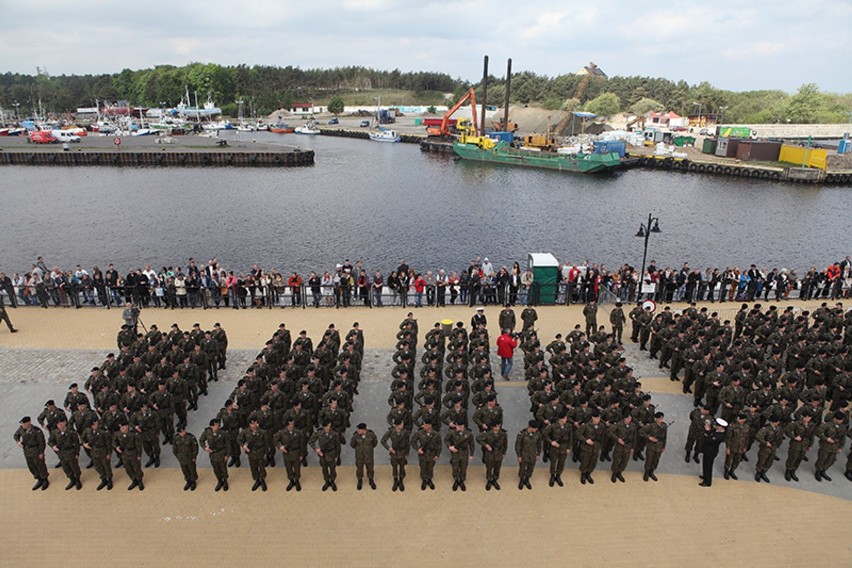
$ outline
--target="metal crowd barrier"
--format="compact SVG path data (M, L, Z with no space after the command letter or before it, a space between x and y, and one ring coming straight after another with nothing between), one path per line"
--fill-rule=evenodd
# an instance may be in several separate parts
M186 287L185 293L173 294L162 288L80 286L74 283L57 286L16 286L11 289L0 289L0 293L6 306L75 307L121 308L128 302L147 307L172 309L249 308L343 308L352 306L381 307L420 307L460 305L531 305L535 306L584 304L592 299L604 305L620 301L625 304L650 299L659 304L672 302L709 301L711 292L704 285L692 291L684 286L666 290L661 283L645 284L640 294L635 285L621 286L608 282L599 284L558 282L545 284L534 281L529 288L462 286L441 288L430 284L420 293L412 285L403 290L394 290L385 285L380 288L370 286L363 288L335 285L322 285L317 289L304 284L295 288L288 286L248 286L242 295L234 288ZM848 279L829 288L823 284L803 291L801 285L779 292L773 289L755 292L726 286L723 300L721 284L717 284L711 294L716 304L783 300L828 301L852 297L852 288Z

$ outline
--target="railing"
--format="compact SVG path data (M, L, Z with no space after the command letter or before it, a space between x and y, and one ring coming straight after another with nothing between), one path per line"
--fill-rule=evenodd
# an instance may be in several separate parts
M747 288L727 287L717 284L711 294L707 286L685 286L665 288L661 283L645 284L640 295L634 286L622 286L612 283L599 284L558 282L546 284L535 282L528 288L504 286L425 286L420 293L413 286L399 290L384 286L351 287L336 285L313 287L304 284L295 287L270 285L243 287L189 287L173 290L160 287L128 287L82 286L72 283L56 286L18 286L0 290L5 306L75 307L119 308L127 302L146 307L170 309L258 308L343 308L353 306L380 307L418 307L464 305L532 305L537 306L582 304L594 300L601 304L626 303L650 299L658 303L714 301L718 303L784 300L832 300L852 297L852 288L847 280L830 286L824 284L804 290L800 286L779 291L774 289L757 291Z

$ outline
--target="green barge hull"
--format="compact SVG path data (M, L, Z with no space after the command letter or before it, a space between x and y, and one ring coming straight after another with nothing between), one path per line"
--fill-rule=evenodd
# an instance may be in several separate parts
M453 146L454 153L461 159L516 166L555 170L565 172L590 174L609 172L622 165L621 159L617 153L568 155L549 152L524 150L513 147L504 142L500 142L493 149L483 149L476 145L456 142Z

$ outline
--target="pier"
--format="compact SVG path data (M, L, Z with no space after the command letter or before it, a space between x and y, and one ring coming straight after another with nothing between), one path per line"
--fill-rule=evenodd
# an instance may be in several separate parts
M80 143L39 145L27 143L25 138L11 137L2 140L0 151L0 165L65 166L160 167L301 167L314 165L314 151L285 146L248 141L190 136L171 138L172 143L164 143L165 138L151 136L115 138L87 136ZM115 140L120 140L120 144L115 144Z

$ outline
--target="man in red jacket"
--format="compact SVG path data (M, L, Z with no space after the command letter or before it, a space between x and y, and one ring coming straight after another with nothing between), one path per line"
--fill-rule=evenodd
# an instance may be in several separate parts
M502 333L498 338L496 342L497 346L497 352L501 359L501 376L506 380L510 380L509 375L513 366L513 353L518 344L517 340L513 336L508 329L504 329Z

